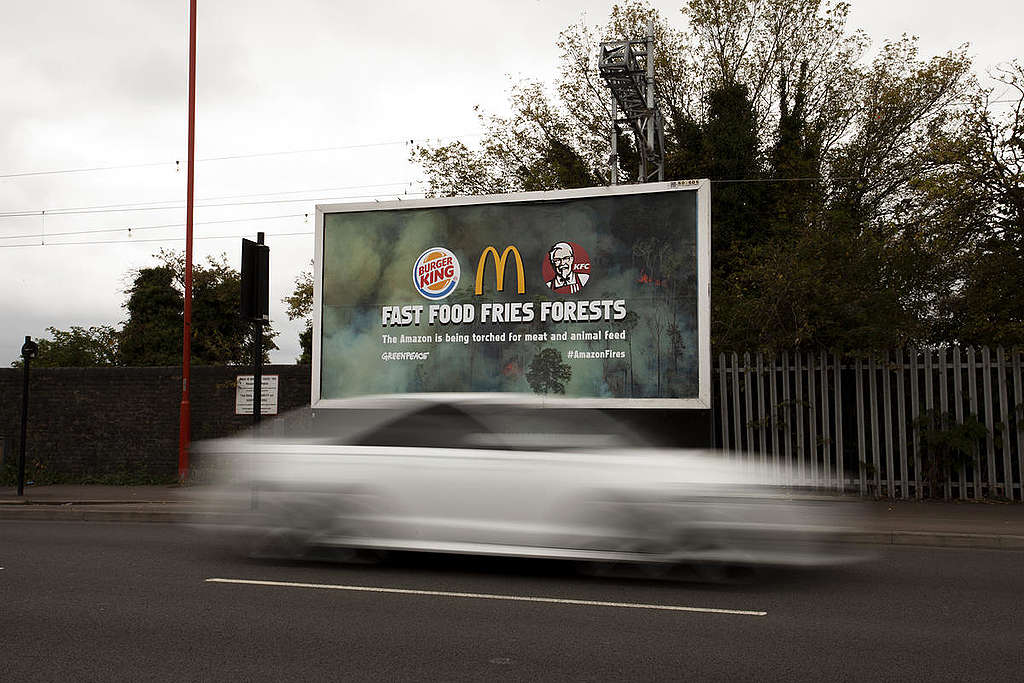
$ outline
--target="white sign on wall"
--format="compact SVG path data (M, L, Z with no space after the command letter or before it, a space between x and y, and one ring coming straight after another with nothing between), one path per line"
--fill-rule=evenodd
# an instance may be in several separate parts
M236 415L253 415L254 386L254 375L238 375L236 379ZM279 375L263 375L261 383L261 415L278 415L278 395Z

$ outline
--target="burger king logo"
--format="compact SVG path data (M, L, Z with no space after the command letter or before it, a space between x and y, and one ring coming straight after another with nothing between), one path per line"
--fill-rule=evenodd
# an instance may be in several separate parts
M461 272L459 262L454 253L444 247L431 247L423 252L414 263L412 275L413 283L417 291L424 297L430 300L438 300L443 299L453 292L459 281Z

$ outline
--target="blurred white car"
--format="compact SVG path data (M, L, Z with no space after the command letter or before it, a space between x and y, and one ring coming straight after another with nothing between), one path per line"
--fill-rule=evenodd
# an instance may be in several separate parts
M672 450L647 446L643 438L601 411L549 407L552 401L530 396L466 396L446 394L353 400L346 409L300 413L263 427L260 434L204 443L199 449L204 460L219 463L218 505L233 504L246 515L234 528L257 554L299 556L316 547L541 557L617 563L732 565L820 565L849 558L829 544L837 534L829 503L796 501L740 463L713 452Z

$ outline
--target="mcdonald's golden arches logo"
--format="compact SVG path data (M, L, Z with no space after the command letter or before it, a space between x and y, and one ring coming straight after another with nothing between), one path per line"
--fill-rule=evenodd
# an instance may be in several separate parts
M482 295L483 285L483 278L488 255L493 256L496 272L496 291L503 291L506 260L511 253L515 258L517 281L517 292L521 294L525 293L525 279L523 263L519 250L513 245L508 245L499 257L497 249L493 246L486 247L480 257L476 271L475 288L475 295Z

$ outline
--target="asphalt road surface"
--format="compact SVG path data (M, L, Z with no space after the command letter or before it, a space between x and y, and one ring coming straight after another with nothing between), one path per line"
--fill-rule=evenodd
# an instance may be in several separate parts
M186 528L161 524L0 521L0 680L602 680L1022 680L1024 674L1024 552L878 547L873 562L827 571L775 571L730 584L583 576L568 564L463 557L401 556L376 565L251 560L230 556Z

